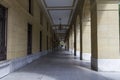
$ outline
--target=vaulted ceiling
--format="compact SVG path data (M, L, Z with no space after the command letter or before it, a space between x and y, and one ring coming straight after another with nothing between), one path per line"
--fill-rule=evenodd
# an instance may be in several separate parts
M79 0L39 0L43 2L42 3L50 19L53 26L53 30L54 29L57 34L58 32L58 36L59 35L61 39L64 39L66 33L69 28L69 24L70 25L73 14L76 7L77 1ZM60 25L61 23L61 29L59 29Z

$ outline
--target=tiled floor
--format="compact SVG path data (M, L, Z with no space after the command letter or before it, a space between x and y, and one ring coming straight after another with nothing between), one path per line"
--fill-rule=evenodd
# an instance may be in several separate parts
M0 80L112 80L114 79L110 79L105 77L101 75L97 72L93 71L88 68L90 68L88 63L86 62L82 62L75 59L74 59L73 55L69 55L69 53L65 51L60 52L52 53L39 59L24 67L19 70L16 71L1 79Z

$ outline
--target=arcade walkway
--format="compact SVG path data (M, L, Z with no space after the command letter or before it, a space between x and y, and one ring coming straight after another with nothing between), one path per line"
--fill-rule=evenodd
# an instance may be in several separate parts
M78 61L80 60L74 59L73 55L69 54L69 52L65 51L59 51L55 53L52 53L39 59L16 71L12 73L7 76L6 76L1 79L0 80L111 80L111 79L104 77L96 72L89 69L89 67L87 68L88 67L84 68L89 65L85 65L89 63L82 62ZM83 65L84 67L82 67Z

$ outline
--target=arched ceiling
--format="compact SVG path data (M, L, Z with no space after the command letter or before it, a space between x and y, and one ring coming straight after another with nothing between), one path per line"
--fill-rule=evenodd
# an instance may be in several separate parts
M42 3L50 19L53 26L53 30L54 29L56 33L61 34L63 34L66 35L65 34L68 29L71 22L72 17L75 9L76 7L76 3L77 5L78 0L39 0L43 2ZM62 30L59 30L60 20L59 20L61 17L61 22ZM66 37L64 36L62 35L63 38Z

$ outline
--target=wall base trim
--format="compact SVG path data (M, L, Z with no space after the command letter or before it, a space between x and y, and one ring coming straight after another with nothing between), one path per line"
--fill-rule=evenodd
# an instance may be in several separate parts
M84 53L82 54L83 60L85 60L91 61L91 53ZM80 57L80 51L76 51L76 56L79 57Z
M0 78L4 77L5 76L10 73L10 61L3 61L1 62L0 63Z
M79 57L80 57L80 51L76 51L76 56Z
M96 60L97 62L97 63L94 67L96 66L98 69L98 71L109 71L114 72L112 71L116 72L120 72L120 59L99 59L92 58L92 64L93 62L94 64ZM93 60L94 59L94 61Z
M0 78L1 78L7 75L12 72L13 72L18 69L28 64L41 57L42 56L47 55L48 52L51 52L51 50L47 51L45 51L36 53L25 57L15 59L7 61L4 61L0 62Z
M91 53L83 53L83 60L86 60L91 61Z
M74 54L74 50L73 49L69 49L70 53L73 54Z

